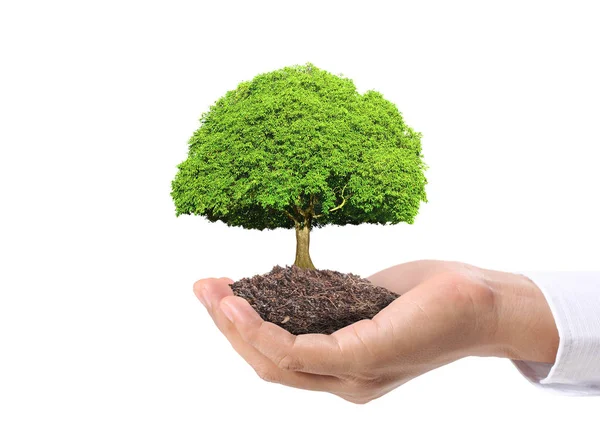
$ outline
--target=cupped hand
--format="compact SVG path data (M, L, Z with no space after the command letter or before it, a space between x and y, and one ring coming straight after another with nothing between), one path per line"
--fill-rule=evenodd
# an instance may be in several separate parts
M194 292L207 309L216 325L235 349L257 373L264 380L303 389L330 392L354 403L362 404L379 397L412 379L433 369L470 355L517 357L517 348L511 346L512 335L506 332L504 327L517 319L506 307L507 294L500 293L500 274L457 262L429 261L417 261L391 267L367 278L372 282L399 294L397 299L371 319L361 320L329 335L317 334L293 335L277 325L263 321L247 301L234 295L229 285L234 281L228 278L198 280L194 286ZM509 289L517 282L525 283L527 279L511 275ZM550 328L542 323L539 328ZM538 304L540 295L534 295Z

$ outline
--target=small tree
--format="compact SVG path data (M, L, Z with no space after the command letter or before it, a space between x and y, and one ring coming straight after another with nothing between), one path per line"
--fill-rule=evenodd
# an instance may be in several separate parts
M258 75L253 80L240 83L236 89L229 91L201 116L201 124L190 140L188 158L178 166L179 170L171 185L177 216L184 214L202 215L212 222L221 221L229 225L252 229L295 228L297 245L294 265L302 268L315 269L309 254L310 230L330 224L339 225L369 223L382 224L413 223L421 202L426 200L424 171L426 167L422 159L420 134L406 125L396 106L373 89L359 95L351 79L331 74L309 63Z

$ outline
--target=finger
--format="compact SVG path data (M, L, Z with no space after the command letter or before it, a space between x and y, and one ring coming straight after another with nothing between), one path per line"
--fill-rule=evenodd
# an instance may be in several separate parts
M204 296L204 293L208 284L218 279L214 278L204 278L195 282L193 286L193 291L195 295L202 304L208 309L209 309L207 302Z
M217 280L213 279L201 281L195 286L195 290L207 303L209 312L213 320L219 329L224 335L234 349L248 364L252 366L256 373L264 380L306 390L336 392L342 389L341 382L337 378L329 376L309 374L284 370L276 366L273 362L244 340L234 326L219 308L219 303L223 298L233 295L228 285L232 281L226 278Z
M454 281L454 273L444 273L425 281L397 299L377 314L372 320L385 335L392 338L388 356L394 355L396 360L409 364L421 365L425 363L431 367L451 362L463 353L462 346L469 338L472 327L471 317L468 312L472 305L468 296L452 290L458 285Z
M260 378L268 382L280 384L299 389L314 391L328 392L336 394L345 393L345 386L341 380L334 376L306 373L294 371L283 370L275 365L271 360L254 349L257 354L254 358L242 352L237 351L244 359L255 371Z
M464 265L460 263L434 260L420 260L399 264L393 266L375 273L367 278L373 285L381 286L395 293L402 295L418 285L440 273L464 269Z
M210 315L218 329L223 333L234 348L240 354L249 355L246 357L253 357L250 355L261 355L256 349L244 341L235 327L224 314L220 309L220 301L226 297L234 295L226 280L216 279L207 279L199 282L195 285L195 291L199 297L205 304Z
M247 301L239 297L228 296L220 302L220 308L234 325L242 338L268 358L280 369L316 374L337 376L350 370L349 363L334 337L330 335L317 334L293 335L282 328L272 323L263 321Z
M221 299L234 293L229 285L234 281L227 277L218 279L214 278L201 279L194 284L194 292L197 297L211 313L212 307L217 307Z
M233 348L254 370L259 377L268 382L280 384L295 388L314 391L323 391L335 393L343 391L344 387L339 379L333 376L312 374L286 370L280 368L272 361L243 339L235 327L218 308L213 313L213 318L221 331L225 336Z
M224 334L226 338L237 352L248 361L257 361L260 353L250 346L242 339L234 326L219 309L219 303L223 298L233 295L231 288L229 286L230 279L206 279L196 282L193 290L206 307L217 328Z

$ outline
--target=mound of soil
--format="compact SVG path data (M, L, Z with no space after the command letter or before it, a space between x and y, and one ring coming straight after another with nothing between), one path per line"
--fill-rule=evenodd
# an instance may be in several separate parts
M344 273L328 270L306 270L293 265L288 267L275 266L270 273L242 279L229 285L234 294L247 300L263 319L278 325L294 334L319 333L329 334L343 327L363 319L371 318L399 296L383 287L373 285L370 281L350 273Z

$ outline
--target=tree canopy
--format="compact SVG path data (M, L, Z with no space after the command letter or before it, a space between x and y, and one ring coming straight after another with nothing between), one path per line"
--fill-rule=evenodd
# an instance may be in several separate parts
M220 220L228 225L254 229L292 228L303 222L315 228L330 224L339 225L369 223L384 224L413 223L421 202L427 200L425 190L426 181L421 145L421 135L406 125L396 105L385 99L381 93L371 90L360 95L351 79L334 75L307 63L261 74L229 91L201 115L199 127L189 141L188 158L178 166L171 193L176 207L176 215L186 214L201 215L213 222Z

